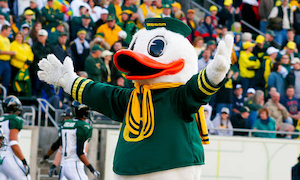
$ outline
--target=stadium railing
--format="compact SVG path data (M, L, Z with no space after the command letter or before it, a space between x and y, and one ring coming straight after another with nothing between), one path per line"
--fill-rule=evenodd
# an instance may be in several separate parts
M56 109L45 99L41 98L37 98L38 104L38 125L40 128L41 124L43 111L45 113L44 120L44 126L47 127L48 125L48 120L50 120L53 125L54 125L56 129L59 129L58 122L58 117L62 114L64 110L60 109ZM54 119L52 116L50 110L53 112L54 112Z
M279 134L288 135L286 134L293 135L300 135L300 132L295 132L277 131L269 131L265 130L247 129L241 129L237 128L229 129L211 128L207 128L210 130L218 130L225 131L242 132L247 132L249 137L254 137L253 134L254 132L265 133ZM99 129L112 129L116 130L120 129L121 126L120 125L108 124L96 124L92 127Z
M0 83L0 87L3 93L3 98L4 100L7 96L7 91L5 87L1 84Z
M35 106L25 106L23 105L22 107L23 115L22 115L24 120L25 120L24 124L22 125L30 126L34 126L35 124L36 113L36 109Z

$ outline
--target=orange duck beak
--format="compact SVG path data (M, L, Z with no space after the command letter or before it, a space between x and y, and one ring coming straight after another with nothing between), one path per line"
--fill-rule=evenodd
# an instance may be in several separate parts
M140 80L154 78L164 75L172 75L177 73L183 69L184 65L184 60L182 59L177 60L172 62L168 64L161 63L154 60L140 53L135 52L131 50L124 49L124 50L117 51L115 55L113 60L116 67L118 69L123 72L127 73L127 74L126 78L130 80Z

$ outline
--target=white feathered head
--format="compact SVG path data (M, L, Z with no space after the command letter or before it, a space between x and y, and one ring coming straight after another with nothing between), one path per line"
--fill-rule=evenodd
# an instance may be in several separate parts
M197 55L191 43L185 37L189 35L191 32L190 28L182 22L173 18L150 18L145 21L146 29L142 29L135 34L130 44L129 49L118 51L114 57L114 62L116 66L120 71L128 73L126 77L127 79L132 80L141 84L152 84L164 82L177 82L186 83L193 75L197 73L198 66L197 65Z

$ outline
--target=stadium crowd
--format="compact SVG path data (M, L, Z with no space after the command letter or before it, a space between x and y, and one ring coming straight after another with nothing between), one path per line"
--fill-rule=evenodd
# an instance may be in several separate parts
M46 99L56 108L66 108L72 100L63 92L61 88L52 86L40 81L37 77L38 61L51 53L55 54L62 63L67 55L72 58L75 69L79 76L89 78L95 81L116 85L127 88L133 87L133 83L125 78L125 74L117 70L112 61L113 54L121 49L128 48L134 34L143 27L144 19L151 17L171 17L185 22L193 31L187 38L193 45L198 56L198 69L200 70L206 67L213 59L218 42L227 34L232 34L235 40L232 58L232 65L222 88L212 98L210 104L204 107L207 124L209 128L216 128L220 130L210 130L211 134L231 136L236 135L247 135L247 133L222 130L235 128L293 132L300 130L298 123L300 115L300 61L298 57L300 44L300 9L298 1L278 0L218 0L219 8L214 5L210 6L208 14L198 22L195 21L195 9L189 9L186 13L181 10L181 4L172 0L145 0L141 2L134 0L31 0L29 5L19 17L15 7L19 1L0 0L0 77L2 85L6 88L9 94L13 94L19 97L41 97ZM274 138L277 136L273 133L254 133L254 136ZM261 35L251 28L242 24L241 19L261 31ZM292 135L286 135L287 139Z

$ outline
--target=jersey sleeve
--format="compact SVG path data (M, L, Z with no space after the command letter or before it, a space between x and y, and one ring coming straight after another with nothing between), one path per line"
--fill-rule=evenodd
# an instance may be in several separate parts
M14 118L12 119L10 119L9 122L9 129L18 129L20 131L23 127L23 123L22 119Z
M208 103L210 99L211 95L212 95L217 92L224 83L224 80L217 86L212 85L209 81L206 74L206 69L203 69L197 74L192 77L186 84L186 85L180 87L174 91L174 93L171 99L172 103L173 104L174 104L175 111L180 117L189 122L193 120L193 115L198 111L201 106Z
M87 140L89 141L92 135L92 131L93 131L92 127L89 125L85 125L83 126L79 126L77 129L76 133L77 139L82 140L83 142Z
M93 109L101 113L114 120L122 122L126 111L126 109L132 89L123 88L102 83L94 82L88 79L81 78L77 78L73 84L71 93L73 98L79 102L87 105Z

